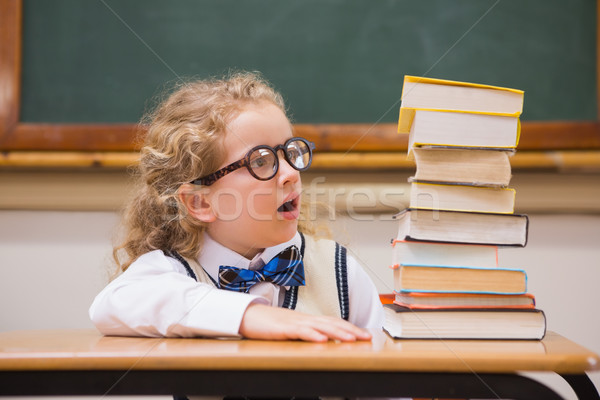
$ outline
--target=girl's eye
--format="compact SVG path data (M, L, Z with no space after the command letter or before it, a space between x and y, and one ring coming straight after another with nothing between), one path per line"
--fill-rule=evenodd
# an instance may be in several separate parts
M252 154L250 161L250 167L253 170L270 169L274 164L274 157L271 151L264 149L259 149L258 151Z
M286 150L286 154L287 158L296 168L301 169L306 167L309 161L309 149L305 143L300 141L295 141L288 146Z
M252 167L255 168L260 168L265 166L266 164L267 166L267 160L264 158L266 157L261 157L254 159L252 162Z
M290 160L295 160L302 155L298 148L292 147L294 148L289 148L287 151L287 155Z

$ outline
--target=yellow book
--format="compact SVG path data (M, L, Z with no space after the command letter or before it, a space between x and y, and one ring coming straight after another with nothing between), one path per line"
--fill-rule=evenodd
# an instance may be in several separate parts
M405 76L402 94L402 108L409 108L444 111L452 111L476 113L505 115L517 117L522 113L524 96L524 92L520 90L481 84L412 76Z
M480 148L513 149L517 147L520 134L520 124L519 117L523 110L524 92L520 90L488 85L412 76L405 76L402 94L402 104L399 117L398 133L409 133L409 154L414 147L433 146Z
M410 203L410 208L437 210L443 210L488 213L511 214L514 210L516 191L511 188L489 187L463 185L441 184L436 184L416 182L412 182L411 186Z
M488 114L466 113L446 111L436 111L403 107L400 111L400 118L398 128L399 133L409 133L409 152L413 147L430 146L507 149L513 149L517 147L520 135L520 122L518 117L514 116Z

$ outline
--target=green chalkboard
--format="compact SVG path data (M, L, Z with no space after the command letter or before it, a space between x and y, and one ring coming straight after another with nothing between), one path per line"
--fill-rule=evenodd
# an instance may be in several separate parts
M412 0L172 0L25 0L23 14L23 53L21 122L135 122L139 120L149 100L171 83L192 77L220 76L230 69L259 70L285 95L294 123L317 123L394 122L397 117L404 74L466 81L518 88L525 91L524 120L596 120L596 2L592 0Z

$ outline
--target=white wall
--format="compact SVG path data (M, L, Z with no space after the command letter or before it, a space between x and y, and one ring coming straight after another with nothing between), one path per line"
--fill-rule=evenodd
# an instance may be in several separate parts
M94 296L106 282L106 268L110 255L110 242L117 219L116 212L20 211L0 210L0 330L71 328L92 328L87 315L87 309ZM504 266L525 268L529 276L529 291L536 295L539 307L546 312L549 328L600 354L600 319L596 311L600 300L600 215L555 215L533 214L531 218L529 242L525 248L505 249L500 250L500 263ZM346 217L333 222L338 239L348 244L362 261L381 293L391 291L391 272L388 267L391 257L390 240L395 233L395 223L386 216L366 218L365 222ZM537 375L567 396L570 390L560 379ZM593 374L593 381L600 388L600 374Z
M93 327L87 316L87 309L94 296L106 282L105 265L110 254L110 243L111 231L118 220L115 212L14 211L0 211L0 305L0 330L71 328L89 328Z

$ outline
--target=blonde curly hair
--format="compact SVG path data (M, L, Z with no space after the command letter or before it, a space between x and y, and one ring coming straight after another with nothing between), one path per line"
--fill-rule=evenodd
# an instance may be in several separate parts
M116 275L126 270L133 261L143 254L153 250L176 251L185 257L196 258L201 250L201 240L206 224L189 215L178 197L178 189L184 184L213 172L219 168L225 157L222 144L227 124L249 105L265 101L275 105L286 113L283 98L258 73L234 73L228 78L196 81L182 84L142 121L147 124L147 131L141 147L136 193L126 206L123 217L124 241L113 248L113 257L117 265ZM311 233L309 218L300 217L300 230Z

